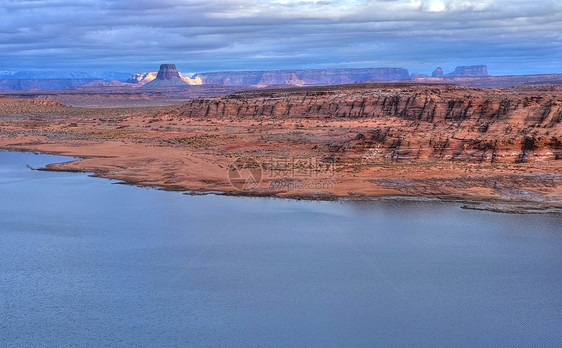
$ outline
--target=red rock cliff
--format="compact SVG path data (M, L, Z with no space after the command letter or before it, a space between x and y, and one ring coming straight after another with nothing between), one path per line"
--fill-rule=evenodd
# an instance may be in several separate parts
M406 158L435 158L486 162L511 162L544 161L562 159L562 92L555 89L549 92L530 89L508 90L480 90L467 87L440 85L421 85L413 86L390 84L386 85L363 85L242 92L223 97L197 99L182 105L170 116L182 118L254 118L258 120L296 118L315 118L336 120L361 120L361 127L347 138L327 145L335 152L346 152L371 153L375 151L380 155L397 159Z

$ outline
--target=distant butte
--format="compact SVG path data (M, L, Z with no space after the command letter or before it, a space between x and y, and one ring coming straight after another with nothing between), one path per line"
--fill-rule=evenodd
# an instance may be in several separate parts
M175 64L162 64L155 79L145 84L142 88L149 88L170 87L185 86L189 84L183 80L177 70Z
M475 65L473 66L457 66L454 72L447 74L447 76L454 77L482 77L489 76L488 73L487 66L485 65Z
M441 67L437 67L432 73L432 77L435 77L440 78L445 76L445 75L442 68Z

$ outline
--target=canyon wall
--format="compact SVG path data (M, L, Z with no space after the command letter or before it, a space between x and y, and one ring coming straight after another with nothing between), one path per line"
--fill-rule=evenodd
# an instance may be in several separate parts
M249 118L264 121L285 119L320 120L333 120L334 128L338 121L357 121L357 131L326 144L331 152L356 152L367 156L373 154L396 159L435 158L464 161L493 162L516 162L545 161L562 159L562 89L554 87L543 89L479 90L467 87L444 85L413 85L388 84L317 87L294 89L241 92L222 97L196 99L182 105L168 115L174 118L238 119Z

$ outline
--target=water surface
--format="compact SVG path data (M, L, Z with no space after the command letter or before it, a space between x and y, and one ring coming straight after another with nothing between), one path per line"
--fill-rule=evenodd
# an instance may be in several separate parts
M84 174L34 171L25 166L38 167L68 158L0 151L0 346L121 346L136 347L187 346L287 346L305 347L362 346L562 346L562 216L550 215L512 215L462 210L457 205L435 202L313 202L277 199L187 195L123 185Z

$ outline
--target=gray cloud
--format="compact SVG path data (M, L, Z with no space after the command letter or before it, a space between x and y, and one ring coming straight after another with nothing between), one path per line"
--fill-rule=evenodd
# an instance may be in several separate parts
M20 1L0 0L0 70L58 69L73 70L119 70L132 72L154 70L161 61L174 61L183 72L198 71L327 67L402 66L414 71L430 72L437 64L449 70L460 64L488 64L493 74L562 72L562 65L558 58L562 50L562 5L559 1L487 0L413 0L331 1L174 0L154 1L145 0L129 1L112 0L90 1Z

